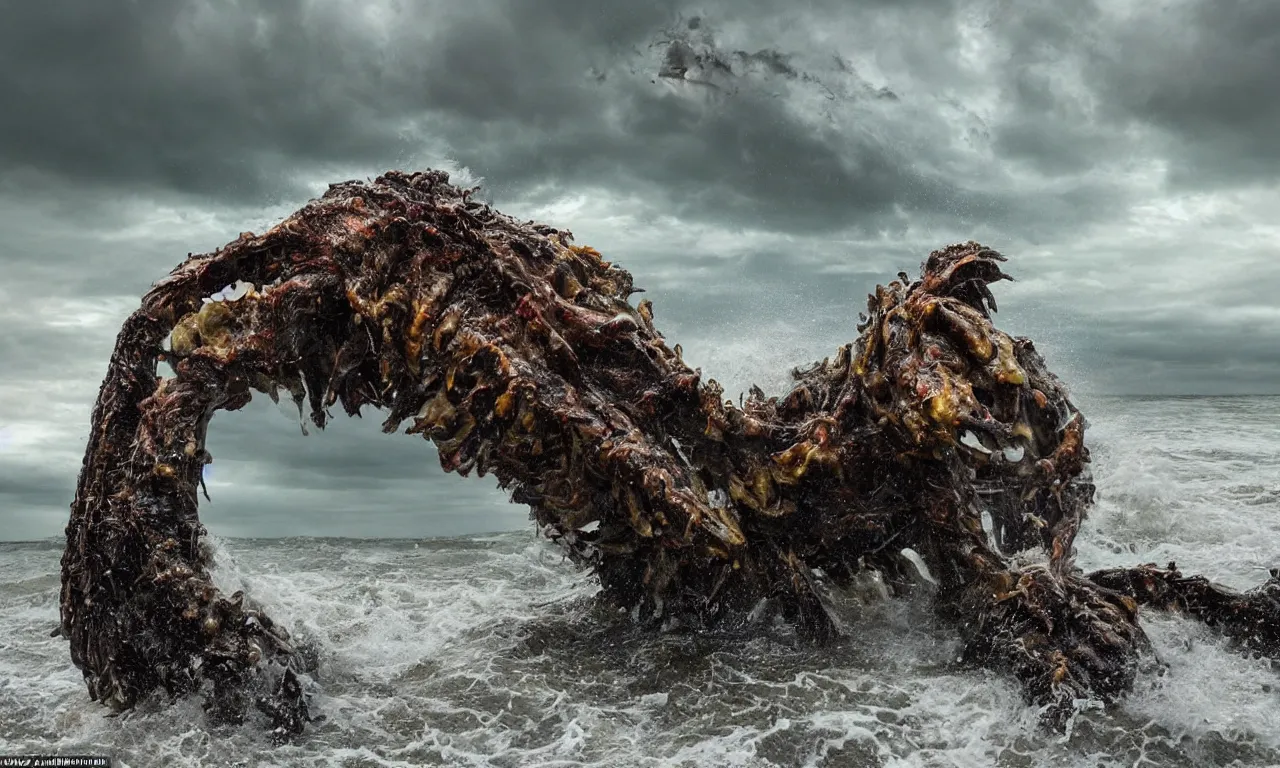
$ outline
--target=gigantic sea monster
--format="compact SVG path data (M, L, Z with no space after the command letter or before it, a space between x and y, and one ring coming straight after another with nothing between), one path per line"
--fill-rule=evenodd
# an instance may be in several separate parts
M335 403L354 416L367 407L385 412L384 431L420 434L434 442L445 471L493 476L572 559L599 577L601 598L650 626L733 627L772 609L816 642L841 632L828 595L874 572L896 593L908 591L922 573L935 583L937 608L963 635L965 660L1015 675L1051 724L1061 724L1081 699L1113 700L1131 687L1148 642L1138 622L1140 606L1179 611L1214 624L1249 651L1280 656L1280 575L1243 594L1155 565L1085 574L1073 564L1073 542L1093 497L1083 417L1030 341L995 329L992 284L1005 279L1002 254L971 241L930 253L917 280L903 273L871 295L856 338L816 365L794 371L791 391L774 398L754 387L737 406L656 330L652 302L637 302L631 275L561 229L504 216L435 170L337 184L264 234L247 233L212 254L192 255L150 290L120 331L95 408L62 557L61 628L91 697L121 712L160 688L174 697L203 689L211 718L240 722L255 704L281 739L301 732L311 716L302 679L312 658L246 594L223 595L211 581L212 560L197 513L210 419L216 411L243 408L255 390L276 399L282 389L322 429Z

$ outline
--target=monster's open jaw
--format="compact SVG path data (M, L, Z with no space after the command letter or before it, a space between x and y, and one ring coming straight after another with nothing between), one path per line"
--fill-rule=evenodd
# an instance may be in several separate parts
M988 418L980 419L965 417L960 419L960 426L956 427L957 445L972 461L981 462L1005 460L1014 463L1020 462L1023 458L1034 454L1033 442L1035 438L1031 428L1025 421L1004 422L988 415Z

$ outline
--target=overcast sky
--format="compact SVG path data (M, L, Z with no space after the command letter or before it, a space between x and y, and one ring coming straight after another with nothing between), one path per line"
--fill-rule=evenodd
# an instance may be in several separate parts
M776 393L789 366L821 358L852 337L867 292L948 242L977 239L1008 254L1017 283L997 285L1001 327L1034 337L1051 364L1084 400L1096 393L1280 393L1280 79L1280 4L1269 0L1144 2L1121 0L819 0L815 2L598 0L224 2L176 0L7 3L0 46L0 540L61 536L84 450L90 413L119 326L145 290L186 256L268 227L337 180L371 177L386 169L442 167L485 185L487 199L504 212L560 225L630 270L655 304L657 324L693 363L737 392L754 381ZM378 417L339 421L305 439L292 416L262 398L243 411L214 419L210 495L200 514L212 531L227 536L323 535L424 536L527 527L527 514L484 480L442 475L430 444L416 437L381 435Z

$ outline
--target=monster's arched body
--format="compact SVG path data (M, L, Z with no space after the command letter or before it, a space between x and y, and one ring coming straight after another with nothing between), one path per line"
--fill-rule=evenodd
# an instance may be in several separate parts
M598 573L604 598L656 625L672 619L705 627L742 620L765 600L815 639L836 632L822 592L872 568L905 589L902 549L913 549L937 579L939 607L963 617L969 658L1012 671L1058 717L1079 696L1114 696L1130 686L1145 639L1136 622L1138 601L1200 609L1204 615L1226 616L1223 600L1236 600L1267 620L1266 590L1236 596L1150 567L1086 578L1072 567L1072 543L1094 491L1088 480L1083 420L1030 342L993 328L990 283L1003 279L1001 255L971 242L932 253L914 282L904 274L872 295L858 340L796 376L793 390L777 399L757 390L738 408L655 330L651 303L631 304L632 277L562 231L514 220L471 200L441 173L390 173L370 183L341 183L262 236L247 234L215 253L191 257L151 290L121 331L97 405L63 557L62 631L94 697L122 710L156 687L187 693L210 680L210 713L236 719L252 694L283 734L299 731L308 716L289 636L241 595L223 596L211 583L196 509L211 414L243 407L253 391L287 390L321 428L335 402L354 415L367 405L387 412L385 430L420 433L434 441L445 470L495 476L575 561ZM1039 564L1015 567L1008 555L1030 547L1044 550ZM1254 646L1275 653L1280 632L1275 622L1258 636ZM206 298L240 280L242 296ZM994 539L982 526L983 510L992 514ZM162 359L174 375L156 374Z

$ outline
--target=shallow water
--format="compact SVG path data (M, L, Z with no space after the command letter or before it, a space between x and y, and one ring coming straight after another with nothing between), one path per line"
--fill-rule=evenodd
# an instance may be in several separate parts
M259 727L209 727L195 698L169 706L155 700L117 719L89 700L62 638L47 637L57 623L59 541L0 545L0 754L28 751L109 752L126 766L261 765L330 766L474 765L479 766L1259 766L1280 764L1280 678L1270 662L1235 654L1203 626L1152 615L1144 619L1162 666L1141 673L1134 691L1119 706L1080 713L1067 736L1044 733L1011 680L957 666L954 633L934 622L926 604L844 602L855 631L832 647L812 648L778 625L752 635L647 634L593 605L594 585L529 530L458 539L378 541L328 539L218 540L218 578L224 589L246 588L292 631L316 637L322 654L313 709L327 717L295 745L274 747ZM1241 589L1259 583L1280 559L1280 398L1116 399L1086 402L1100 496L1079 544L1079 561L1085 568L1176 560L1179 566Z

